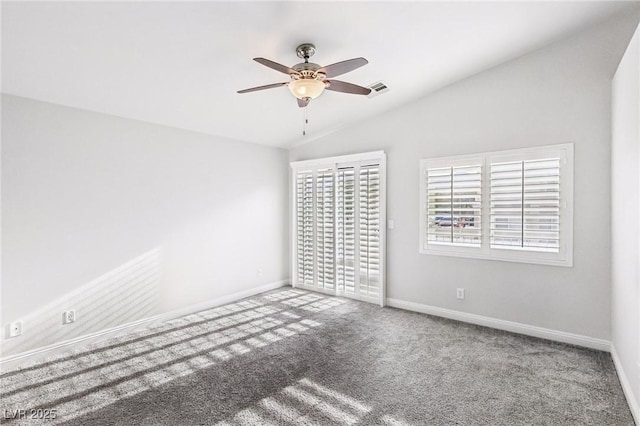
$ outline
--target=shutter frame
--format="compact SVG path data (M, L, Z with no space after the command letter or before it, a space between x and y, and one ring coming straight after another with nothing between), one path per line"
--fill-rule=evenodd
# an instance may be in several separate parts
M382 225L386 224L386 156L382 150L377 152L357 154L326 159L311 160L291 163L292 171L292 207L293 211L291 223L292 283L294 287L298 285L324 293L339 294L374 303L384 306L386 293L384 283L384 272L386 229ZM316 270L316 282L313 287L301 284L297 278L299 261L296 257L299 252L298 236L299 222L296 209L299 204L296 188L296 176L302 170L310 170L313 174L314 209L327 206L323 190L318 187L319 173L328 168L333 169L333 204L332 208L334 224L333 229L333 255L334 263L333 288L324 285L323 279L331 281L331 276L327 275L326 264L323 250L318 251L318 246L331 239L321 233L325 230L322 217L314 210L314 232L313 236L315 243L314 258L314 270ZM377 210L376 222L379 240L376 247L367 245L366 247L372 254L375 247L378 276L378 286L373 297L365 292L359 293L360 274L359 253L361 240L360 229L359 168L377 164L379 176L379 185L375 193L377 198L367 197L367 210L374 206ZM351 205L347 206L344 202L340 179L340 169L351 168L355 171L352 178L353 186L350 190ZM354 215L347 224L351 233L345 244L343 224L339 219L341 208L344 212L345 207L349 208ZM343 256L353 252L353 259ZM342 267L352 264L351 270ZM322 289L318 285L318 276L322 285ZM354 294L348 294L352 288ZM361 235L368 236L368 231ZM371 278L365 274L366 279ZM320 266L320 274L317 273ZM321 267L325 267L324 273Z
M427 159L420 160L420 221L419 252L423 254L452 256L570 267L573 265L573 174L574 166L573 143L559 144L477 154ZM469 161L474 158L480 158L483 165L482 204L482 243L480 247L470 247L446 245L427 244L427 206L426 169L434 167L452 167ZM491 247L492 231L492 221L496 222L497 212L506 217L512 214L520 214L523 220L519 230L524 242L524 247L514 247L506 248ZM509 185L513 186L518 180L517 176L504 175L505 180L493 179L493 191L491 185L491 165L496 163L523 161L526 166L525 175L520 169L520 178L525 186L519 190L520 195L509 191ZM549 173L555 166L546 161L551 158L559 158L559 173ZM555 247L539 247L559 239ZM524 208L524 217L519 213ZM495 225L492 234L496 235ZM526 198L520 198L523 192ZM516 178L510 182L508 178Z

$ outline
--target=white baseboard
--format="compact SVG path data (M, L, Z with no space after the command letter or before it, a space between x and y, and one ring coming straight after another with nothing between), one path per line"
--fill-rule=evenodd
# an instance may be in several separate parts
M625 396L636 425L640 425L640 403L636 397L635 393L623 368L622 364L615 347L612 342L610 349L615 368Z
M73 350L90 342L109 337L152 323L165 321L230 303L268 291L289 285L289 279L270 283L206 301L171 311L102 330L78 337L9 356L0 359L0 370L3 372L14 369L27 362L34 361L51 355L62 350L67 351Z
M442 308L411 302L396 299L388 298L386 300L388 306L432 315L474 324L555 341L571 344L609 352L611 345L609 341L571 333L544 328L520 323L473 314Z

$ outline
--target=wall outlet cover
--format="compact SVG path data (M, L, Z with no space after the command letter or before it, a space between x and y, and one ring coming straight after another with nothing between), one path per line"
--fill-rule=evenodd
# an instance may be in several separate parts
M22 321L18 321L10 323L9 328L9 336L7 337L15 337L21 335L23 330L23 325Z
M64 311L63 314L62 323L65 324L69 324L75 322L76 318L75 310Z

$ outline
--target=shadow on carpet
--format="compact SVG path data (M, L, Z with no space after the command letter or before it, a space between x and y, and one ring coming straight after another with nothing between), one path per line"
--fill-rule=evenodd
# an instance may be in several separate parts
M514 425L634 425L609 354L415 313L294 289L286 288L158 324L141 331L87 346L0 376L3 424L132 425L193 425L210 424L233 425ZM31 409L54 409L56 418L46 422L28 418ZM17 418L15 410L26 410L27 418Z

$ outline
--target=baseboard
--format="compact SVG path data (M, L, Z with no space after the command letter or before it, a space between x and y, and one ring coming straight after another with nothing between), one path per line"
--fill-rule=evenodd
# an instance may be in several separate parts
M474 324L545 339L576 345L608 352L611 347L610 342L606 340L534 326L473 314L442 308L411 302L396 299L388 298L386 300L388 306L432 315Z
M3 372L18 367L28 361L33 361L50 355L63 349L67 351L75 349L90 342L120 334L126 331L153 323L165 321L233 302L271 290L289 285L289 279L270 283L213 299L171 311L102 330L78 337L20 353L2 358L0 358L0 367Z
M622 364L615 347L613 343L612 343L610 348L613 361L618 377L628 404L636 425L640 425L640 403L636 398L629 380L622 366Z

